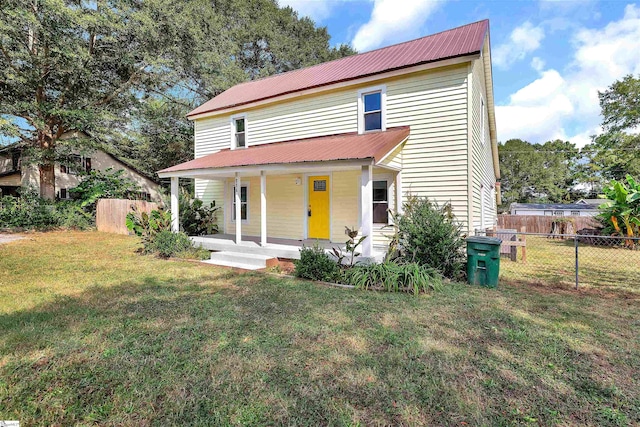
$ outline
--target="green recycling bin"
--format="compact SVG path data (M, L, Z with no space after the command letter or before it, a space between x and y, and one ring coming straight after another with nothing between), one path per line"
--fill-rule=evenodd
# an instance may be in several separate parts
M467 263L468 283L471 284L494 288L498 286L498 281L500 265L500 247L502 240L498 238L486 237L469 237L467 240L467 252L468 258Z

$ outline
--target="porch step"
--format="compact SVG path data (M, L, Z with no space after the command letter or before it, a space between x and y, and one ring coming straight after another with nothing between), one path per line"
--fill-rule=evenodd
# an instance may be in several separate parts
M241 253L242 252L221 251L219 252L212 252L210 260L203 261L203 262L216 265L243 269L248 270L255 270L267 268L267 261L274 259L274 257L265 255Z

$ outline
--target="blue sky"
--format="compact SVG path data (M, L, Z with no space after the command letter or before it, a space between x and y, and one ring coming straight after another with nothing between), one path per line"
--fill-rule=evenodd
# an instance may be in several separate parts
M279 0L281 5L290 5L302 15L310 16L319 25L327 26L334 45L348 42L361 52L416 38L483 19L490 19L491 41L497 116L498 137L501 142L513 137L539 143L558 138L568 140L582 146L589 142L590 136L599 132L600 117L597 93L627 74L640 74L640 5L622 1L572 0L486 1L451 0Z

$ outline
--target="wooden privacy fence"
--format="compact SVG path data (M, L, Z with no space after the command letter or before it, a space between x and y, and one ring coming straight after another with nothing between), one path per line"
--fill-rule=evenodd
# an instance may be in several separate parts
M597 220L591 217L575 216L547 216L525 215L498 215L498 229L510 229L521 230L524 226L529 233L549 233L552 229L552 222L560 220L572 220L574 230L577 231L586 228L594 228L601 226Z
M132 211L134 205L140 212L145 211L148 213L158 208L157 203L138 200L114 199L100 199L97 204L96 213L96 226L99 231L111 233L128 235L129 232L125 224L127 214Z

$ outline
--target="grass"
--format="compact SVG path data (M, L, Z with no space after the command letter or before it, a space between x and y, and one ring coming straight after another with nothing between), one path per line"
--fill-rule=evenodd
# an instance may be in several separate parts
M527 262L522 264L521 255L521 249L518 248L517 262L513 262L506 258L501 259L501 278L510 282L531 283L547 285L568 289L575 286L575 249L573 240L550 239L543 237L527 236ZM640 250L631 250L620 247L600 247L579 243L579 287L604 292L624 292L632 294L636 297L640 297Z
M619 294L509 285L490 290L452 283L436 294L418 296L331 288L304 281L259 274L242 274L192 262L162 260L133 254L137 244L134 238L96 233L61 233L31 234L28 239L0 246L0 419L19 419L26 425L112 424L137 425L193 424L222 425L632 425L640 424L640 303L625 292Z

